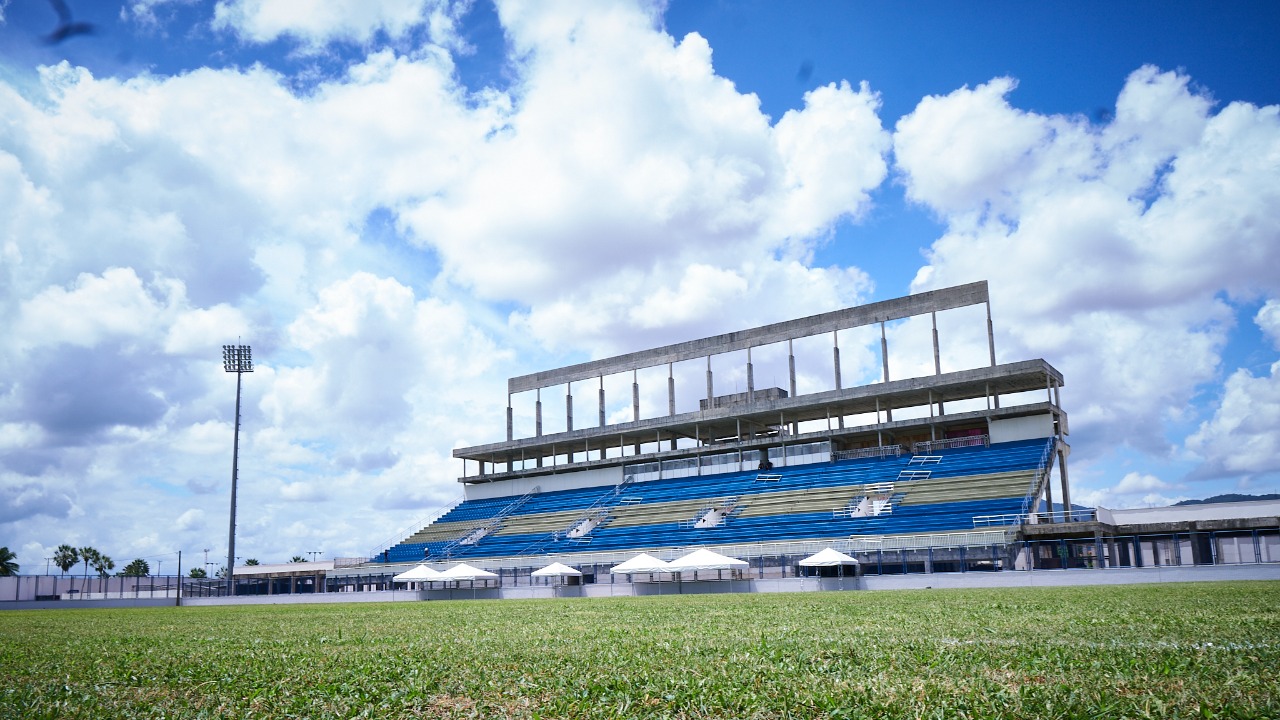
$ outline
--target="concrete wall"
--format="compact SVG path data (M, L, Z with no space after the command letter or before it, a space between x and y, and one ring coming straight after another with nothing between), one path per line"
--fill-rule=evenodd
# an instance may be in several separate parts
M1235 519L1272 518L1280 516L1280 501L1272 500L1223 503L1211 503L1195 505L1157 508L1117 509L1099 508L1099 519L1108 518L1107 523L1122 525L1129 525Z
M1054 434L1052 417L1048 414L1019 417L998 420L993 420L990 424L990 442L995 443L1044 438L1048 438Z
M1149 583L1260 580L1280 581L1280 563L1262 564L1136 568L979 572L833 578L808 577L719 581L606 583L577 586L525 586L509 588L468 588L415 591L343 592L320 594L261 596L241 596L233 598L183 598L182 606L266 605L368 602L405 602L449 600L651 596L726 593L758 593L863 590L883 590L1144 584ZM0 602L0 610L150 607L172 607L175 600L119 599L90 601Z
M464 494L467 500L472 500L524 495L536 486L540 487L542 492L600 486L612 486L621 482L623 478L621 465L570 472L562 475L548 475L497 481L489 483L464 484Z
M1241 580L1280 580L1280 564L1248 564L1231 566L1169 566L1146 568L1087 569L952 573L862 577L860 585L861 589L876 590L962 588L1111 585L1154 583Z

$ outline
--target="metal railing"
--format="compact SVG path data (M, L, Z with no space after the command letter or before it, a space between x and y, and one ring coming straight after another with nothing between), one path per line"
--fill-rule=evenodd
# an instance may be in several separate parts
M1097 519L1096 509L1076 509L1068 511L987 515L973 516L974 527L1000 526L1030 524L1069 523L1074 522L1091 522Z
M1039 492L1043 482L1048 480L1048 474L1052 469L1051 459L1056 449L1057 439L1051 438L1041 456L1023 501L1022 514L1028 514Z
M931 452L939 450L990 445L989 434L977 435L918 442L914 443L912 447L913 453L918 454Z
M890 445L839 451L833 451L832 456L833 460L845 460L882 457L898 457L903 453L903 448L899 445Z

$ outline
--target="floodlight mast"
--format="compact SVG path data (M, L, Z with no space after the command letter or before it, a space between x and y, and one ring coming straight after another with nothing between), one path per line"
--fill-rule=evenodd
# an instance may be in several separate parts
M250 345L223 345L224 370L229 373L234 372L237 376L234 435L233 442L233 462L231 480L230 515L227 568L226 576L228 595L233 596L235 591L234 576L236 513L238 469L238 438L240 426L241 382L243 372L253 372Z

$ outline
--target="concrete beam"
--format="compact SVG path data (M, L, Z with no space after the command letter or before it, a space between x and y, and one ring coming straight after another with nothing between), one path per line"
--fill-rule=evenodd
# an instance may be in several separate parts
M711 337L664 346L508 379L508 392L512 394L556 385L694 359L845 329L859 327L989 302L987 281L979 282L921 293Z
M988 392L1007 394L1043 388L1047 375L1062 383L1060 372L1041 359L853 387L799 396L773 399L757 397L756 402L645 419L600 427L585 428L542 436L455 449L453 457L480 461L505 462L509 459L520 459L523 450L529 458L548 453L553 444L561 451L584 449L588 442L593 450L605 444L615 448L619 440L649 442L657 432L693 437L695 425L704 430L698 436L709 437L707 432L742 419L766 425L776 424L781 414L790 422L802 422L825 418L829 410L832 417L876 412L878 400L896 408L927 405L930 391L953 401L983 397Z

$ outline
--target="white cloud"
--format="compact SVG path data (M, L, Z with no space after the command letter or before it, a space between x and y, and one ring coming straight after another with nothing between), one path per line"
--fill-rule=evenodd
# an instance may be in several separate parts
M401 38L414 28L426 24L433 43L445 46L458 45L457 20L469 8L470 2L450 2L446 0L219 0L214 10L213 27L220 29L231 29L250 42L267 43L284 36L293 38L309 49L317 50L329 42L344 41L367 44L381 31L394 40Z
M147 291L132 268L112 268L97 276L86 273L80 275L70 290L59 287L50 287L22 304L16 330L17 341L26 347L62 343L91 347L107 337L145 335L154 328L165 309L164 303L171 298L174 288L168 286L169 297L157 298Z
M1273 300L1268 300L1259 310L1255 316L1254 320L1276 349L1280 351L1280 302Z
M1204 459L1205 463L1197 474L1203 477L1234 476L1252 476L1280 471L1280 362L1271 365L1269 375L1255 378L1248 370L1239 369L1227 379L1221 401L1211 418L1200 425L1199 429L1186 440L1187 448Z
M1280 266L1280 166L1265 159L1280 152L1278 108L1232 104L1213 115L1211 100L1190 90L1188 77L1144 67L1131 75L1120 95L1114 120L1098 127L1081 117L1036 114L1013 108L1006 99L1014 84L1003 80L925 100L896 126L894 156L910 197L938 212L948 229L933 245L912 289L918 290L989 278L1000 358L1044 357L1065 372L1064 398L1076 434L1083 434L1085 456L1117 441L1162 457L1171 451L1165 432L1170 422L1187 420L1197 388L1215 379L1235 312L1223 298L1275 293L1280 282L1270 268Z
M1169 484L1153 474L1131 471L1124 476L1115 486L1078 492L1072 502L1093 507L1099 506L1115 509L1150 507L1165 507L1190 498L1182 494L1167 492L1182 489L1179 485Z

